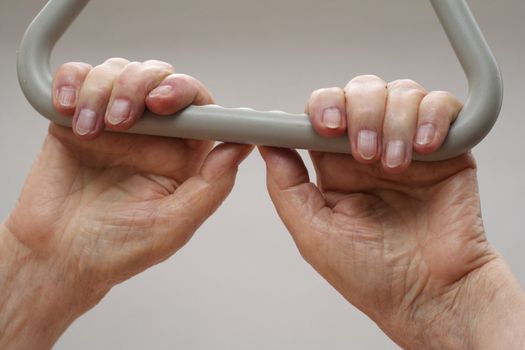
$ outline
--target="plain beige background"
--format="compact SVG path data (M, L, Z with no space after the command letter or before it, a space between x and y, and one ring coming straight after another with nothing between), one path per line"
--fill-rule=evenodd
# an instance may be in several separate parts
M96 64L109 57L122 56L133 60L162 59L175 64L179 71L194 75L211 87L219 104L300 112L311 91L320 87L343 85L355 75L372 72L386 79L413 78L430 89L449 89L463 99L466 94L466 81L427 0L342 0L328 1L298 0L180 0L176 1L94 0L58 45L53 60L54 67L65 61L78 60ZM265 190L264 167L258 154L254 153L241 168L234 193L181 252L166 262L114 288L96 308L75 322L58 343L55 349L397 349L375 325L342 298L303 261L273 209ZM502 115L493 132L475 151L478 160L483 212L489 238L511 265L521 282L525 282L524 246L525 150L523 100L525 96L524 78L525 46L525 2L521 0L471 0L470 4L501 65L505 80L506 92ZM16 47L28 23L44 4L44 0L0 0L0 99L2 111L0 119L0 218L5 217L14 205L26 174L46 133L47 122L33 111L23 97L16 82L15 63Z

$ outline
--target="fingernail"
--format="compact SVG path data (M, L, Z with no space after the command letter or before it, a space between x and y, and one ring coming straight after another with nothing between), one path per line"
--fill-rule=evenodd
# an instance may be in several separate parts
M376 156L377 152L377 134L375 131L367 130L362 130L358 133L357 144L357 149L362 158L366 160L371 160Z
M390 168L395 168L399 166L404 163L406 151L406 147L404 142L400 140L391 141L387 144L386 155L386 165Z
M58 101L61 106L68 108L74 107L75 106L76 96L76 89L72 87L68 86L64 86L59 89L58 96Z
M94 130L96 124L97 118L95 112L89 109L82 109L79 114L78 118L76 122L76 130L79 135L86 135Z
M338 108L328 108L324 110L322 117L322 122L327 128L332 129L336 129L340 128L342 124L342 120L341 113Z
M428 124L424 124L419 127L416 136L416 143L422 145L428 145L434 140L436 132L435 126L433 124L427 123Z
M122 123L128 119L130 113L131 105L129 101L124 99L118 99L114 100L109 112L108 119L109 123L113 125L118 125Z
M163 85L165 86L160 86L156 88L149 93L149 97L152 98L165 97L169 96L172 92L173 91L173 87L169 85Z

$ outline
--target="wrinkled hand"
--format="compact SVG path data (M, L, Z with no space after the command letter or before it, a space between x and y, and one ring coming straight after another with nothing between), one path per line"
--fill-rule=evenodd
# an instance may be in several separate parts
M213 142L102 132L104 127L118 131L126 130L138 120L146 106L156 114L165 115L171 114L191 104L210 104L212 96L201 83L188 76L174 73L173 67L160 61L132 62L122 59L111 59L94 68L84 63L69 63L59 68L54 80L53 104L63 115L73 116L73 131L52 124L41 152L32 169L17 206L5 223L18 261L37 261L39 277L54 287L53 295L60 295L64 302L70 295L83 311L96 303L114 285L169 257L186 243L195 231L218 207L232 189L238 165L252 149L248 145L221 144L212 151Z
M271 148L260 148L268 169L267 183L269 192L279 214L291 234L303 257L349 301L368 315L396 342L406 348L422 349L469 348L469 327L476 328L475 324L464 325L458 318L477 318L475 300L486 302L483 290L492 292L505 273L495 273L492 280L479 277L496 266L502 265L497 254L487 243L481 217L476 175L476 165L470 153L448 161L431 163L417 162L410 164L413 152L430 153L437 149L445 139L450 124L457 116L462 106L456 98L445 92L428 92L416 82L403 80L387 83L375 76L361 76L351 81L345 89L335 88L319 90L313 93L307 106L307 111L317 132L328 137L340 136L348 131L352 156L315 152L310 152L317 176L317 186L311 183L303 162L295 151Z

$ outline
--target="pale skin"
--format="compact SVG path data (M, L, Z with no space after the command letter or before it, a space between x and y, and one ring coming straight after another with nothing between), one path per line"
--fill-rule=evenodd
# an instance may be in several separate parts
M387 83L375 76L362 76L354 79L344 88L321 89L313 93L306 108L318 133L331 138L348 132L353 156L315 152L310 152L317 176L317 184L311 183L303 162L296 151L264 147L260 149L268 167L267 186L278 213L294 239L303 257L350 302L374 320L388 336L405 349L525 349L525 301L524 293L506 264L486 240L481 215L474 158L469 154L448 161L433 163L411 162L412 151L422 154L434 152L444 140L450 124L457 116L462 106L454 96L445 92L428 92L414 81L404 80ZM360 142L359 132L364 130L371 143ZM322 118L328 109L329 118Z
M428 92L414 81L404 80L387 83L375 76L360 76L343 88L322 89L313 93L305 108L317 133L331 138L348 132L352 156L311 152L317 175L317 185L311 183L303 161L294 150L259 147L268 169L267 187L277 210L305 259L350 302L371 317L391 339L406 349L525 349L525 295L508 267L486 240L480 212L475 163L471 154L440 163L411 163L412 152L431 153L439 147L462 106L460 101L447 92ZM51 124L49 134L25 184L18 205L0 228L0 349L49 349L76 318L97 304L114 285L168 258L186 243L204 220L224 201L234 184L237 168L253 147L225 143L212 150L212 142L173 139L102 132L104 127L121 132L136 122L146 107L159 115L169 115L191 104L208 104L214 102L208 90L194 78L176 73L171 65L160 61L134 62L114 58L94 68L84 63L67 63L54 74L53 103L58 111L73 118L73 131Z
M54 125L50 126L48 136L27 180L17 205L2 227L0 263L0 284L2 288L0 303L0 349L49 349L72 321L97 303L112 286L169 257L184 245L203 221L213 213L232 189L238 165L251 152L252 146L223 144L211 151L212 143L207 142L101 132L104 125L114 130L122 130L132 125L146 105L158 114L170 114L191 104L210 104L212 96L201 83L191 77L175 74L172 66L161 62L132 63L122 59L112 59L95 68L79 63L65 64L55 75L54 106L65 115L73 116L74 131ZM117 126L109 122L114 118L106 107L113 97L130 102L130 110L124 121ZM79 114L89 115L95 112L95 119L79 120Z

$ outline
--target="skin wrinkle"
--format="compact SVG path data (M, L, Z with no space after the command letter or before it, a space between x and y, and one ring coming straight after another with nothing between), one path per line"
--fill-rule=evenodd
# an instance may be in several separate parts
M196 229L201 225L203 220L188 216L188 212L185 212L184 207L189 208L195 207L192 201L197 201L200 196L195 193L207 193L212 184L202 176L197 176L193 178L192 177L194 188L191 195L184 196L191 199L191 201L185 201L182 204L181 201L170 200L170 206L159 207L159 212L164 214L159 214L157 217L158 220L162 219L166 223L165 226L169 227L170 231L178 227L191 228L191 232L182 236L170 236L173 241L168 245L181 247L190 239ZM220 203L206 211L206 217L212 214ZM173 224L173 217L175 213L177 217L177 223ZM172 196L178 196L179 194L177 190ZM164 232L162 235L163 237L167 236L168 232ZM172 205L176 203L176 206Z
M0 323L1 327L5 332L7 334L13 334L12 338L6 338L8 343L16 334L18 330L24 328L28 321L28 317L14 320L14 322L9 322L1 316L9 316L14 314L18 311L16 303L11 305L5 301L12 299L14 295L9 292L11 291L20 290L17 288L13 288L13 284L16 284L17 279L21 274L19 273L23 272L23 268L32 257L30 253L22 255L20 249L15 249L14 256L12 262L9 266L7 277L2 284L2 290L7 290L8 292L7 296L1 295L4 297L4 301L0 303L2 312L0 315ZM18 304L31 303L31 301L27 300L26 293L16 293L16 299L18 299ZM1 232L4 234L9 234L9 229L7 233ZM13 234L11 237L16 238ZM14 264L15 260L18 264ZM38 289L41 287L33 287ZM5 338L0 340L5 341ZM25 247L21 245L20 247Z
M51 148L50 144L55 147L55 151L70 160L74 161L74 165L79 166L77 165L81 164L82 158L81 153L79 149L75 147L68 147L63 143L68 140L59 138L58 133L61 129L61 127L50 123L48 130L48 134L45 140L43 149ZM87 165L83 164L84 167L92 167L92 165Z
M143 167L136 167L137 159L141 159L142 151L147 148L142 145L147 141L150 141L151 136L141 136L133 143L128 143L128 148L117 152L115 149L121 149L121 147L113 147L108 149L98 150L96 154L97 159L111 158L113 160L108 163L94 160L90 158L87 164L94 170L102 172L113 169L128 168L132 171L141 170ZM195 150L186 143L179 140L173 140L173 144L176 145L175 149L182 146L183 150L169 153L173 155L184 154L183 158L188 159L186 162L181 159L177 159L171 164L193 164L189 159L194 158ZM88 142L86 147L83 143L80 149L73 147L75 154L74 158L85 167L86 163L81 161L86 157L83 155L93 147ZM171 173L176 174L181 173L186 174L180 179L175 180L180 183L190 176L189 170L177 169ZM54 136L56 142L60 143L64 142L71 143L71 135L68 135L66 138ZM167 142L168 138L160 138L159 144ZM156 172L159 170L150 167L150 172ZM158 165L162 166L165 165L161 163ZM124 135L123 136L128 137L131 135ZM72 151L69 149L67 154ZM194 168L191 172L195 172ZM185 155L190 153L190 156Z
M78 260L73 256L74 252L74 244L78 237L74 237L76 238L69 240L69 244L67 244L67 253L65 259L65 260L69 262L73 262L72 264L66 264L74 267L76 264ZM74 276L73 283L75 285L80 285L80 278L81 274L79 270L81 269L81 266L73 269L73 273L70 274ZM68 274L66 265L62 266L64 267L59 268L59 270L65 270L60 274L67 276ZM65 239L65 235L61 235L62 240L61 244L64 244Z
M165 177L162 177L157 175L140 173L141 174L137 174L145 179L155 183L159 185L163 188L165 192L161 194L165 195L169 194L173 194L178 187L180 186L178 182L176 180Z
M20 250L15 248L14 252L14 256L11 262L6 262L1 265L0 264L0 268L3 268L3 270L8 272L3 272L0 276L2 279L0 280L2 286L8 286L16 274L17 270L12 261L18 261L20 254ZM0 238L8 236L13 238L16 240L18 239L12 234L7 225L9 217L7 221L0 226ZM4 310L4 306L7 301L12 297L12 291L8 288L2 288L8 293L5 299L0 298L0 310ZM0 259L3 259L7 254L0 255ZM3 244L0 248L4 248L6 246ZM2 313L0 313L0 318L1 320ZM1 322L2 324L5 322ZM1 229L4 228L4 230ZM12 268L15 267L15 269Z
M422 298L424 292L428 291L430 289L429 286L432 283L430 275L428 272L428 266L424 263L426 262L420 258L422 257L416 257L410 261L412 266L414 259L423 264L415 270L417 275L413 284L411 288L407 288L408 292L405 294L411 296L407 302L406 310L412 307L413 308L416 300L418 300ZM415 293L411 293L412 288L417 288L416 289ZM421 281L421 275L425 277ZM420 270L425 269L425 272Z
M288 211L282 217L293 236L306 236L305 241L321 232L329 237L330 244L326 250L311 248L306 260L353 304L375 318L378 323L394 340L408 349L437 348L462 348L457 341L462 331L468 333L469 329L459 329L458 323L452 325L453 329L447 328L447 316L458 322L468 321L459 319L461 311L442 309L455 296L456 286L450 284L456 281L465 281L474 267L481 267L485 263L477 258L490 253L490 246L478 243L484 231L479 224L479 205L475 175L476 165L470 154L447 161L431 163L415 162L400 175L377 164L361 164L359 158L355 159L345 155L310 152L317 178L317 184L333 214L323 222L317 210L309 222L302 217L312 214L303 210L294 211L297 198L272 194L272 199L280 211ZM428 93L419 84L408 80L401 80L389 85L386 102L388 118L393 117L392 125L381 130L385 139L407 133L408 153L413 146L412 129L408 132L399 123L400 119L413 119L415 132L423 98ZM326 100L335 99L337 90L323 89L315 93L307 105L309 111L317 111ZM447 118L458 113L450 108L460 109L461 104L446 94L447 100L442 102ZM447 133L448 124L440 123L437 128L433 144L420 150L430 152L439 146L439 135ZM370 193L377 197L377 201L370 201L375 209L371 215L365 203L359 203L359 195L369 199ZM380 105L377 95L362 98L372 105ZM266 159L270 174L276 165ZM280 177L286 176L287 165L283 164ZM314 114L314 128L319 128L318 116ZM409 106L410 113L394 111ZM419 322L414 322L408 311L419 317ZM440 100L442 94L434 93L431 98ZM375 239L367 236L367 230L376 235ZM453 339L446 339L447 333L453 333ZM297 176L293 169L289 171L291 177ZM425 122L436 122L433 116ZM297 226L298 221L307 223ZM434 329L425 329L425 325Z
M399 184L395 176L388 176L388 190L374 194L383 200L371 201L375 207L376 222L381 229L374 228L375 232L383 234L379 239L382 248L380 257L374 258L374 253L363 248L356 240L356 225L351 229L345 224L344 215L349 215L355 220L359 220L364 213L359 214L353 213L349 194L360 190L343 188L337 189L341 194L323 191L325 197L334 211L327 228L331 242L326 254L320 254L325 250L313 249L302 253L306 260L351 302L376 320L383 330L400 344L406 344L406 338L412 342L405 347L417 349L426 348L425 344L441 349L436 339L432 338L429 334L437 334L440 338L453 333L454 340L449 338L448 343L458 342L460 329L444 330L439 322L445 322L446 317L458 317L438 307L453 297L454 287L446 284L432 276L424 250L417 250L427 246L422 237L435 235L433 225L427 216L432 207L426 207L424 203L431 203L437 210L450 211L458 216L452 215L446 225L446 231L441 234L452 239L448 244L464 246L470 242L454 242L454 230L464 230L462 226L449 222L456 220L477 218L480 213L470 210L477 207L476 196L467 199L459 196L450 203L444 202L439 198L440 194L450 190L456 194L464 193L465 183L471 175L472 163L463 157L464 164L457 163L439 174L433 174L437 180L426 178L419 181L429 183L429 188L410 188L403 183ZM358 277L360 268L366 270L366 266L373 266L378 268L371 278L381 281L384 287L377 292L373 303L361 294L370 294L366 288L352 280L352 274ZM346 242L337 239L331 232L338 233L335 224L341 225L343 232L351 232L346 238ZM408 310L422 318L413 329L402 325L414 325L414 319L407 315ZM318 183L323 185L325 190L327 186L321 167L316 164L318 170ZM422 325L426 323L430 327L439 326L420 336L419 332L426 332ZM404 252L400 248L407 244L415 245ZM350 277L346 277L340 265L345 265ZM293 197L288 205L292 208L296 207ZM361 175L350 174L352 182ZM442 224L434 229L438 232L443 231ZM407 193L394 191L400 188L406 189ZM343 251L350 251L348 259L344 256ZM318 233L319 229L314 229L310 236ZM469 269L459 270L466 274L471 270ZM335 170L338 174L350 172ZM412 195L411 191L418 191L416 196ZM480 239L476 235L472 235L473 239ZM299 226L299 230L309 231ZM392 226L400 229L392 231ZM331 166L328 162L322 166ZM425 231L424 235L416 233ZM413 216L417 221L410 220Z
M157 264L164 260L163 257L155 259L154 254L159 251L160 251L163 246L168 246L165 243L166 238L164 236L167 234L155 234L150 241L151 243L150 245L151 259L156 261ZM152 221L151 222L151 227L162 227L158 224L158 220L161 216L159 208L160 208L160 205L154 207L151 217ZM168 254L174 249L170 249L167 254L166 258L171 255ZM166 231L171 231L168 233L172 234L173 227Z
M18 219L20 233L6 240L13 240L17 250L31 252L31 268L38 278L27 278L28 288L18 288L29 300L35 300L30 311L38 316L26 318L22 313L5 314L6 307L15 310L21 306L11 292L2 291L0 320L12 325L25 324L17 329L7 328L11 333L0 338L0 348L50 348L67 326L78 316L96 304L114 285L166 258L179 249L210 214L214 212L231 190L239 164L248 153L248 148L235 145L224 146L207 159L208 167L202 167L213 143L204 141L183 141L166 138L119 134L107 132L101 135L90 134L81 139L92 138L90 142L81 141L66 128L51 125L42 150L27 181L14 213L9 219L8 226ZM206 97L205 88L199 85L195 96ZM188 96L170 96L177 100L189 105ZM41 239L43 229L47 229L46 242ZM192 178L201 167L205 173ZM69 108L66 114L72 114L74 108ZM17 258L17 263L21 263L23 258ZM99 111L104 106L95 106ZM41 307L40 314L35 307Z
M457 314L457 310L458 306L457 301L462 293L463 283L458 282L454 282L453 287L443 294L438 294L434 296L424 304L414 309L419 312L413 314L414 320L426 319L425 326L430 328L434 324L441 324L441 318L446 312L454 314ZM433 303L438 305L442 304L442 300L449 299L452 294L452 301L447 303L449 305L442 312L429 319L426 315L422 318L418 316L425 312L424 309L421 313L421 308L426 304ZM454 347L449 344L448 348L457 348L457 344L461 344L462 344L461 348L465 348L464 339L461 334L463 330L458 330L456 325L451 325L442 333L446 333L449 337L449 341L453 340L452 344L456 344ZM435 341L432 334L426 334L423 343L435 343ZM439 349L439 343L437 343L430 348L433 348ZM454 339L450 338L451 335L455 335ZM437 329L443 328L440 325ZM452 319L456 319L454 316Z
M296 153L281 150L269 159L268 169L279 167L268 178L268 188L279 212L306 260L352 303L373 317L381 328L395 340L409 349L456 347L474 339L462 340L460 335L477 336L463 314L478 312L478 297L488 296L487 311L496 300L497 289L485 291L478 275L485 273L487 264L482 256L496 257L482 238L484 233L480 217L475 174L475 164L470 156L432 164L415 162L401 177L381 167L361 164L351 157L311 152L322 196L320 196ZM201 142L202 152L191 151L190 143L171 142L163 138L105 133L91 143L80 142L64 128L49 129L56 134L55 143L50 137L38 171L47 174L47 178L31 177L29 192L43 196L38 203L47 205L30 215L36 229L26 233L28 239L49 223L58 239L54 239L56 253L38 257L36 276L46 276L47 285L37 284L23 290L50 298L57 294L62 300L54 308L78 304L86 310L98 302L113 285L165 259L183 246L206 218L214 212L232 188L237 167L218 167L219 158L209 157L211 165L203 166L207 143ZM394 130L386 130L383 136L410 134L415 124L402 126L398 123L416 117L400 108L407 107L427 91L411 80L399 80L387 86L395 93L387 94ZM54 323L61 322L59 311L38 325L37 332L9 338L33 341L44 330L48 338L57 337L76 316L71 311L57 327ZM126 60L110 60L97 72L106 72L100 79L116 88L115 81L135 80L114 72L127 64ZM48 168L46 161L62 172L59 176L70 177L69 196L52 196L30 189L38 187L62 190L60 182L50 180L58 175ZM194 93L193 102L207 93L204 88L191 89L197 82L187 77L179 77L174 94ZM16 210L29 212L33 202L24 197ZM152 74L140 63L130 63L138 74ZM58 290L46 290L43 286L56 283ZM503 280L487 283L500 287ZM67 287L77 292L68 296ZM30 319L20 319L29 327ZM286 188L293 180L300 183ZM75 184L81 187L72 195ZM236 155L228 148L230 159ZM501 278L498 269L493 277ZM185 96L174 99L178 104Z
M426 188L435 184L435 180L432 176L426 179L416 175L405 174L401 175L393 175L385 173L381 167L369 166L364 166L351 161L351 176L355 176L357 170L357 175L359 178L353 182L361 184L373 183L374 185L373 189L377 189L388 188L396 191L405 193L411 195L415 188ZM444 181L450 178L453 178L464 170L470 169L475 170L475 165L467 167L463 167L451 173L450 172L440 181ZM322 169L330 169L331 166L336 164L329 164L325 165L320 161L320 174L324 173ZM327 159L324 157L331 157L335 160L339 158L343 158L342 161L349 156L333 155L329 154L322 158ZM326 186L322 189L333 191L340 190L340 187L332 188L327 188ZM362 186L357 189L354 191L361 191ZM435 168L440 164L434 164ZM407 186L404 184L406 183L411 184ZM419 164L420 168L423 164ZM337 162L329 162L331 163L338 163ZM469 156L469 162L471 160Z
M57 202L62 202L62 199L66 197L67 197L67 193L66 195L60 195L54 198L49 198L46 202L40 203L38 203L38 206L44 208L48 206L50 206L50 204ZM68 187L71 187L73 184L73 182L70 183L72 184ZM28 182L29 181L32 179L28 178ZM68 192L71 192L71 190L68 190ZM47 192L46 195L48 195Z

